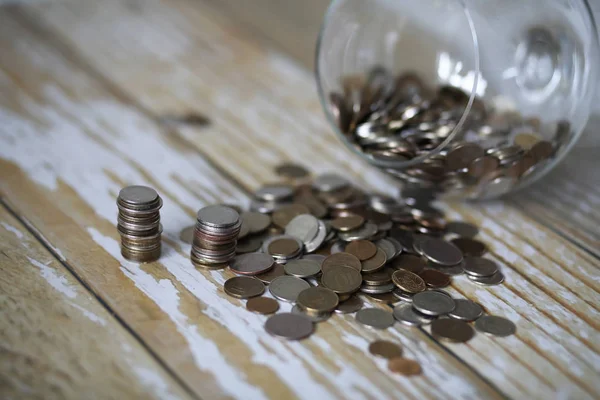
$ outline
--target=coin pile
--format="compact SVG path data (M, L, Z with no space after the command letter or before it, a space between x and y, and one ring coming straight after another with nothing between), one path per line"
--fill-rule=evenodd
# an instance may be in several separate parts
M569 123L564 121L543 126L537 117L525 117L515 111L506 112L498 111L476 96L471 106L469 95L457 87L442 86L435 90L426 86L414 72L395 76L385 69L377 66L364 77L349 76L341 79L342 93L330 93L329 100L340 130L352 146L368 160L383 163L385 171L404 182L432 188L441 193L466 195L473 198L495 197L508 191L522 180L542 169L567 142L571 131ZM407 167L397 165L426 155L426 160ZM445 146L437 153L431 152L441 145ZM470 106L467 118L463 121L463 115ZM450 137L457 127L459 133Z
M235 257L237 240L241 228L242 222L238 213L233 208L221 205L212 205L203 208L198 211L191 252L191 261L195 266L208 269L213 269L222 268Z
M121 238L121 254L128 260L139 262L149 262L157 260L161 253L161 239L162 227L160 223L160 210L163 201L155 190L148 187L135 185L126 187L121 190L117 198L118 214L117 228Z

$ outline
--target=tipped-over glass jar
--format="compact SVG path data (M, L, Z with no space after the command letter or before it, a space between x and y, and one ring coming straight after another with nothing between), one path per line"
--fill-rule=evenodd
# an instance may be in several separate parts
M440 195L476 199L496 197L529 184L553 168L574 144L582 132L590 113L598 76L598 33L588 3L582 0L334 0L327 13L317 47L316 71L319 93L325 111L337 134L350 149L403 183L432 189Z

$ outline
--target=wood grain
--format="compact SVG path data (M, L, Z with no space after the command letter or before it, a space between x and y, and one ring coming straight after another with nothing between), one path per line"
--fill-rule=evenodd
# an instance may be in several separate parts
M190 397L148 353L76 279L68 270L33 237L21 223L0 206L0 319L2 323L0 331L0 398L37 398L78 399L90 396L109 399L129 398L186 399Z

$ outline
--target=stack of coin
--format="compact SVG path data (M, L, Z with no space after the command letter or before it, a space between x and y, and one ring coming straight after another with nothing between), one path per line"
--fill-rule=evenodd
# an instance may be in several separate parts
M230 207L219 205L212 205L198 210L197 219L191 251L191 260L195 266L203 268L217 269L226 266L228 262L235 257L237 241L242 222L238 213Z
M160 210L163 201L154 189L143 186L129 186L120 191L117 201L119 211L117 228L121 238L121 254L128 260L139 262L149 262L157 260L161 253L161 239L162 227L160 223Z

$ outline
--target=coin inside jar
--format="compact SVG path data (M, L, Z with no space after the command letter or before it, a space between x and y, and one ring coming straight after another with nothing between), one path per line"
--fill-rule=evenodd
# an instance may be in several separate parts
M274 259L270 255L263 253L246 253L248 254L237 255L230 264L230 269L237 274L248 275L256 275L261 274L271 269L275 263Z
M321 272L321 268L318 262L313 260L305 259L300 259L296 260L292 260L286 263L284 269L287 275L295 276L301 278L307 278L316 275Z
M454 310L455 306L454 300L450 297L440 292L434 291L426 291L414 295L412 306L418 311L424 314L432 316L440 316L449 313Z
M296 241L292 239L281 238L273 241L269 244L268 249L269 254L276 256L288 257L294 255L300 251L300 247Z
M420 244L420 248L424 256L431 261L439 265L452 266L460 264L463 259L463 254L458 247L444 240L435 238L428 239Z
M416 361L398 357L389 360L388 365L388 369L392 372L405 376L410 376L421 375L422 371L420 364Z
M384 251L378 248L377 248L376 252L374 256L366 260L362 261L361 266L361 271L364 273L371 273L379 270L384 267L387 261L386 255Z
M297 301L297 297L302 291L311 287L309 283L300 278L285 275L275 278L269 285L269 292L276 298L280 300L293 303Z
M403 353L402 348L398 344L391 342L383 340L379 340L372 342L369 346L369 352L373 355L382 357L387 359L391 359L397 357L401 357Z
M376 245L370 241L364 240L359 240L350 242L346 245L345 252L352 254L357 257L360 261L364 261L374 256L378 250Z
M466 257L480 257L484 255L487 251L487 246L483 243L479 241L469 238L456 238L451 241L462 253Z
M251 277L237 276L239 277L234 277L227 280L224 285L224 289L225 293L233 297L243 299L259 296L264 293L265 287L263 283L256 279Z
M421 292L426 289L426 285L423 279L417 275L411 272L404 270L400 269L395 271L392 275L392 280L395 286L404 292L412 294Z
M275 300L270 298L264 297L255 297L248 300L246 305L247 310L253 312L260 314L271 314L276 312L279 308L279 303Z
M352 214L352 215L343 216L335 219L331 222L332 227L338 231L345 232L360 228L364 223L365 221L363 217L359 215Z
M351 267L343 265L334 265L322 271L321 282L323 286L328 288L339 294L346 294L354 292L360 288L362 281L362 275L355 269Z
M329 268L333 266L337 266L341 265L350 267L360 272L362 269L362 265L359 259L355 256L351 254L343 252L339 252L329 256L323 261L322 266L322 270L325 271Z
M467 342L469 340L473 337L475 332L471 326L464 321L447 318L439 319L432 322L431 328L431 332L434 337L444 340L461 343Z
M302 291L297 298L297 303L301 308L310 312L319 313L327 313L333 311L338 306L339 300L337 294L331 290L323 287L312 287Z
M427 269L422 271L419 275L425 282L428 287L435 288L442 288L450 285L451 279L448 275L439 271L431 269Z
M280 313L272 316L265 322L265 329L269 334L291 340L299 340L312 334L314 330L314 325L312 321L305 316L291 313Z

